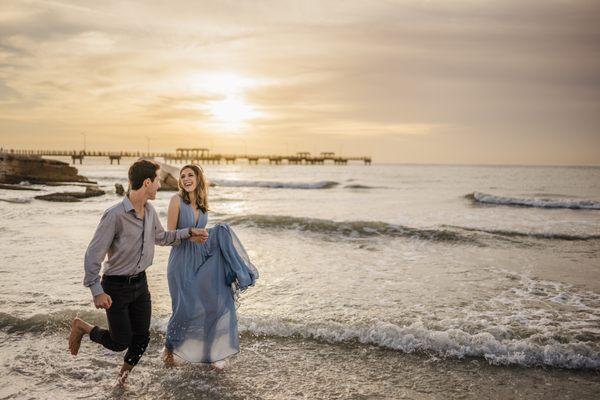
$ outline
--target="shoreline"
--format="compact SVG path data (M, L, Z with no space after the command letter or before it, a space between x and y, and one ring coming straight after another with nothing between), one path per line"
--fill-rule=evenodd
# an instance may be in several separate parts
M130 378L127 392L143 398L154 398L167 395L171 398L188 398L192 395L202 398L209 392L220 398L252 398L269 399L296 398L345 398L360 397L390 399L404 398L453 399L499 399L514 398L539 399L555 398L568 399L594 399L600 388L600 372L512 366L492 366L478 359L449 360L415 354L406 354L376 347L283 338L242 336L240 353L228 360L224 371L216 373L202 366L188 364L172 369L165 368L161 361L162 335L153 338L143 359ZM113 379L121 360L119 354L105 353L85 338L78 357L70 357L64 345L66 329L62 329L59 334L41 334L52 346L42 347L38 335L30 333L8 339L4 331L0 331L2 342L13 346L0 345L0 352L3 359L11 363L13 369L25 368L30 360L54 366L61 375L68 371L78 370L76 382L64 382L59 386L43 379L44 375L29 376L23 387L11 387L17 397L34 392L33 388L44 389L44 395L70 395L81 390L96 392L91 398L103 398L113 390ZM8 383L5 376L0 382Z

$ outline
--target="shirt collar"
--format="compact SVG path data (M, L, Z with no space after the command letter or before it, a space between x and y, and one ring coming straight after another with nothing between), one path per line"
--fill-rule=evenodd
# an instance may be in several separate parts
M124 196L122 203L126 212L130 212L133 210L134 212L134 208L131 202L128 197L129 196Z

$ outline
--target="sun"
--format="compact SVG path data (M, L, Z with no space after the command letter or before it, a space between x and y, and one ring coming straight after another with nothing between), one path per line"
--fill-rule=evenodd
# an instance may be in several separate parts
M214 128L220 131L224 131L233 133L242 132L249 127L249 122L261 115L255 108L245 100L244 95L245 90L256 85L255 81L237 74L221 72L223 73L207 74L197 75L192 78L192 86L195 92L201 93L218 99L203 103L200 107L207 112L210 117L209 124Z
M240 97L234 96L228 96L225 99L209 103L209 112L217 124L228 130L235 131L242 130L246 125L248 121L258 116L256 111Z

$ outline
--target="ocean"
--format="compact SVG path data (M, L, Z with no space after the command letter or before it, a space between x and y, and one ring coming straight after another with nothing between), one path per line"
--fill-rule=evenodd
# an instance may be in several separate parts
M89 290L83 286L83 255L104 209L121 200L114 192L115 183L125 184L130 158L112 166L106 159L87 158L78 168L81 174L97 182L108 194L74 203L53 203L32 199L36 195L84 188L34 186L42 192L0 190L0 399L99 398L187 399L455 399L553 398L590 399L600 396L600 167L466 166L436 165L292 165L204 164L205 176L216 185L210 188L209 226L222 221L232 225L261 274L259 282L241 296L238 312L242 352L229 360L223 372L196 365L165 369L160 356L171 305L165 276L169 248L157 246L154 265L148 269L153 308L151 344L124 389L114 384L123 355L106 350L84 338L79 356L71 356L66 345L70 321L75 315L105 326L105 315L94 308ZM166 227L166 210L172 192L160 192L153 203Z

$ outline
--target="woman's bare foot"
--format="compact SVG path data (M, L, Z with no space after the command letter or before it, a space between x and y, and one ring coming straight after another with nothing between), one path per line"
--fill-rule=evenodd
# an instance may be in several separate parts
M222 371L225 369L226 365L226 361L222 360L211 363L210 364L210 368L218 372L218 371Z
M71 330L69 338L69 349L72 355L77 355L81 344L82 339L84 335L89 333L93 327L91 325L77 317L72 320Z
M165 365L167 367L171 368L176 366L175 360L172 352L166 348L164 348L163 351L162 358Z

